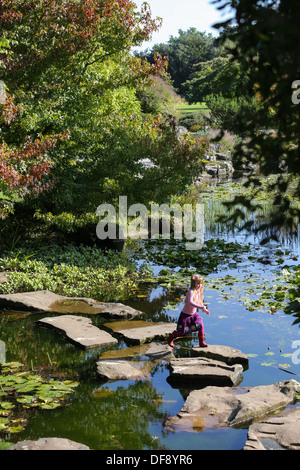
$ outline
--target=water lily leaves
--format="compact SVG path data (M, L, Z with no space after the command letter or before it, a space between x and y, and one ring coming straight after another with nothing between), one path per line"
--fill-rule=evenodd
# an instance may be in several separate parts
M279 363L278 366L281 370L287 369L291 367L292 366L288 363L284 363L284 364ZM285 371L288 372L290 373L290 371Z
M28 383L29 384L16 384L14 388L14 391L17 393L29 393L35 390L36 386L36 385Z
M5 410L9 410L13 408L14 408L15 405L11 404L13 403L7 402L1 402L0 404L0 408Z
M24 404L28 404L26 405L32 404L33 400L34 400L34 396L30 395L26 396L23 396L16 398L16 401L19 403Z
M43 403L39 404L39 408L44 409L53 409L58 407L62 405L61 404L57 402L54 402L50 403Z
M19 363L7 363L1 368L0 383L1 396L6 396L6 401L0 401L0 431L12 433L21 432L24 428L24 423L19 419L15 419L13 412L18 409L19 410L20 405L24 408L29 408L54 409L63 405L63 400L67 394L73 392L78 383L70 380L62 381L51 379L46 379L38 375L27 372L19 371L23 365Z
M24 430L24 426L20 425L18 426L9 426L7 429L8 432L11 433L16 433L20 432Z
M193 267L201 270L202 274L208 274L216 270L219 265L229 261L235 266L240 259L239 255L248 251L249 247L240 244L236 242L227 242L221 239L212 239L205 241L203 248L200 250L186 250L186 240L159 240L148 240L144 245L146 253L143 253L143 257L152 262L174 268L179 266L189 268ZM161 269L160 276L168 276L168 269Z
M9 424L10 420L7 418L0 417L0 432L7 429L7 428Z

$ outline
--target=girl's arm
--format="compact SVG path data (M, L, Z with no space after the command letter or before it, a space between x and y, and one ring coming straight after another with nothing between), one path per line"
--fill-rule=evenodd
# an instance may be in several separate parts
M203 303L198 304L193 301L193 293L192 289L189 289L188 293L187 294L187 299L190 305L196 308L200 308L203 309L204 307Z
M187 294L187 299L190 304L191 305L196 308L199 308L203 310L208 316L210 312L208 310L201 300L200 299L200 303L198 304L193 301L193 292L190 288Z

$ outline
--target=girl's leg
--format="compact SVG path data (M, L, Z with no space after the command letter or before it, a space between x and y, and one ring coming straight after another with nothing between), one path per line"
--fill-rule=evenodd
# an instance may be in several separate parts
M202 347L206 347L208 346L205 342L204 329L200 329L198 332L199 346Z
M173 340L180 336L180 335L177 330L174 330L172 334L171 332L171 334L167 339L167 343L168 341L169 346L174 347L174 345Z
M204 331L204 327L202 319L199 317L197 320L196 326L198 331L199 346L201 347L205 347L209 346L205 343L204 337L205 339Z

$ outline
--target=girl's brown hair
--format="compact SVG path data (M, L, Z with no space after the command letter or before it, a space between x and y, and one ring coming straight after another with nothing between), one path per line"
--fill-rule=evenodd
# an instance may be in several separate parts
M192 276L191 281L191 289L195 290L196 285L200 283L202 288L203 288L204 281L202 277L200 275L196 274Z

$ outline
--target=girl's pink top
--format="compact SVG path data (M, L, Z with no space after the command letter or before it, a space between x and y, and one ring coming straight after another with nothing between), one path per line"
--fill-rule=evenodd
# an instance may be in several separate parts
M196 291L196 295L194 295L194 300L193 297L194 291L190 288L187 293L184 306L182 310L183 313L192 315L197 312L197 308L203 308L203 305L200 296L200 291ZM198 301L198 303L195 302Z

